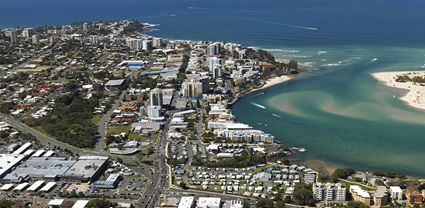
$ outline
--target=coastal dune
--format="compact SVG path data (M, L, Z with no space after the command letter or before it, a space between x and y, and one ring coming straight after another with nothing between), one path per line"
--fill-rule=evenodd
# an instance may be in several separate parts
M425 110L425 83L416 83L412 81L406 81L404 82L396 81L397 77L401 76L405 76L411 78L420 76L421 77L425 77L425 71L396 71L392 72L378 72L370 74L377 80L381 83L387 86L395 88L400 89L406 90L408 92L403 96L398 98L413 107Z

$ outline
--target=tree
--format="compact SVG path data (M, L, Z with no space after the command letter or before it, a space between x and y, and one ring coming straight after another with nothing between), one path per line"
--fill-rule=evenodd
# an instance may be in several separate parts
M251 205L248 201L247 199L244 199L242 203L242 208L250 208L251 206Z
M298 65L297 61L294 60L290 60L287 67L290 69L298 69Z
M331 179L333 182L337 182L337 180L341 178L341 179L345 179L349 176L350 176L356 172L353 169L349 168L339 168L335 170L331 177Z
M0 112L6 114L10 113L10 110L12 110L14 104L11 102L2 102L0 105Z
M310 184L300 183L298 183L295 187L294 193L293 195L294 203L298 204L299 205L314 205L314 201L312 187Z
M274 207L279 208L284 208L285 206L285 202L281 201L277 201L276 204L276 206Z
M96 142L97 126L92 122L93 110L99 103L99 99L95 98L98 95L95 95L89 100L83 98L83 95L77 91L72 91L66 95L56 98L55 105L53 111L41 119L40 124L43 130L44 130L50 135L63 142L79 147L93 147ZM68 85L71 90L73 85Z
M89 208L105 208L113 206L113 205L110 201L99 199L93 199L89 201L86 207Z
M182 189L188 189L187 184L183 181L181 181L179 185Z
M2 199L1 201L0 199L0 208L10 208L15 204L11 201L6 199Z
M258 208L274 208L274 205L272 200L267 198L262 198L258 200L255 206Z
M350 201L347 205L346 207L349 208L367 208L369 207L365 204L360 202L353 201Z

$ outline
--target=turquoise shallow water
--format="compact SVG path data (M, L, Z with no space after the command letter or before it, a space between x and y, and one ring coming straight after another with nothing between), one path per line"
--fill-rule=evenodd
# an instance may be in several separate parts
M308 149L307 158L325 160L339 165L352 167L363 170L385 170L398 171L413 175L425 175L424 151L425 147L425 111L413 108L394 98L394 95L403 95L402 91L386 87L380 84L370 76L371 72L384 70L417 69L424 63L424 49L415 48L356 46L330 49L327 54L318 55L311 52L308 59L313 60L322 59L329 55L338 66L325 66L318 64L321 71L306 73L286 83L280 84L264 90L265 94L257 91L246 96L233 106L233 111L241 122L245 122L275 135L277 139L288 145L302 146ZM259 108L252 103L263 105L266 109ZM302 49L298 51L307 51Z
M360 169L373 170L378 169L400 171L413 175L425 176L425 138L424 111L412 108L394 98L394 94L398 95L403 92L382 86L370 77L370 72L377 71L409 69L417 69L425 65L425 17L425 1L421 0L241 0L119 0L75 0L71 1L39 0L35 5L33 0L3 0L0 9L0 27L31 26L49 24L63 24L81 21L112 19L135 19L160 25L148 34L177 39L233 41L249 46L255 46L269 49L278 57L298 60L305 63L310 69L320 70L305 74L292 81L267 89L265 95L250 94L234 105L233 110L239 120L274 134L278 139L287 144L308 147L307 157L323 160ZM266 110L256 107L252 102L266 106ZM258 124L267 122L267 126Z

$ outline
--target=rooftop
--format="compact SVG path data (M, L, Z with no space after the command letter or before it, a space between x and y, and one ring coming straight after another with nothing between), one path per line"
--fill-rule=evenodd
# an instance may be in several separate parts
M11 170L11 168L15 166L24 159L25 156L23 155L4 154L3 154L0 154L0 177L3 177L7 172Z
M116 80L109 80L106 84L105 82L105 86L119 86L123 84L125 80L123 79L118 79Z
M31 177L54 178L63 176L68 169L77 161L73 160L66 160L65 158L43 157L32 157L17 167L12 173L17 175L22 174L27 174Z

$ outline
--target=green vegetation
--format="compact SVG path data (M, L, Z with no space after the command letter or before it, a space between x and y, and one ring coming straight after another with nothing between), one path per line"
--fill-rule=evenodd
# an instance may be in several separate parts
M107 131L108 135L114 135L124 133L128 134L129 130L130 132L131 126L132 125L116 125L112 126L108 126L107 128Z
M0 112L5 114L9 114L10 112L13 108L14 104L11 102L1 102L0 105Z
M94 115L91 119L92 123L96 125L98 124L102 117L102 114L97 114L99 115Z
M406 177L406 175L402 173L392 172L386 172L378 171L374 171L373 173L374 175L384 177L384 176L388 178L396 178L405 179Z
M0 202L0 208L11 208L14 204L12 201L5 199L1 199Z
M339 179L338 182L343 184L347 187L349 187L351 185L357 185L361 187L366 190L370 190L368 191L374 190L374 188L360 181L353 180Z
M354 170L350 168L339 168L335 170L331 177L331 181L333 182L337 182L339 178L340 179L345 179L349 176L350 176L355 173L355 170Z
M15 63L17 59L16 57L12 57L0 56L0 65L4 65L11 64ZM5 54L4 52L0 52L1 54Z
M287 63L287 68L290 69L298 69L298 62L294 60L290 60L288 64Z
M280 198L276 198L272 200L273 199L267 198L260 198L255 205L256 208L284 208L285 206L285 202ZM249 207L248 205L247 207Z
M312 185L309 184L299 183L295 186L293 197L293 200L295 204L302 205L308 205L312 206L314 205L314 201L312 189Z
M179 184L180 188L184 189L188 189L187 184L185 182L181 181Z
M154 154L155 150L153 145L150 145L150 146L143 148L141 152L142 155L146 155L145 156Z
M349 201L347 205L340 205L335 207L338 208L367 208L370 206L367 206L367 205L360 202L353 201Z
M29 74L27 73L18 73L12 76L8 76L7 78L1 78L0 81L1 81L0 84L1 83L18 82L23 84L24 83L29 79Z
M114 207L115 205L115 204L109 201L101 199L94 199L90 200L86 206L88 208L97 208Z
M274 56L269 52L261 49L255 50L251 49L247 49L246 54L247 57L251 59L269 63L274 65L274 67L264 69L263 72L262 77L265 78L275 75L278 76L290 73L295 74L299 73L299 69L298 62L294 60L291 60L287 63L278 62L276 61Z
M144 27L144 25L139 22L140 21L134 20L124 29L123 33L126 34L131 34L143 31Z
M260 208L274 208L274 205L273 200L272 200L268 198L262 198L258 200L255 206L255 207Z
M249 48L246 51L246 56L251 59L260 61L265 62L272 63L272 64L276 63L275 58L272 54L264 50L260 49L256 50Z
M405 75L398 75L395 80L397 81L395 82L408 82L421 83L425 83L425 76L415 76L411 77L407 74L403 74Z
M78 147L87 148L93 147L96 142L97 126L92 122L93 114L92 114L94 107L98 106L99 94L95 94L90 100L84 99L82 97L78 91L72 91L68 94L56 99L54 110L47 116L41 119L39 123L43 131L61 141Z
M143 76L141 75L139 76L133 80L132 85L132 87L142 88L142 89L146 88L150 88L152 89L156 87L157 85L158 80L148 76Z

